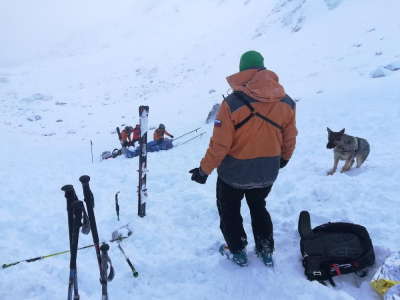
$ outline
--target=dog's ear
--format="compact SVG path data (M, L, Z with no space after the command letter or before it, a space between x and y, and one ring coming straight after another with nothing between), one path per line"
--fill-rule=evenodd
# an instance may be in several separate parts
M340 134L344 134L345 130L345 128L340 131L339 132Z
M328 126L327 129L327 130L330 135L332 132L329 128Z

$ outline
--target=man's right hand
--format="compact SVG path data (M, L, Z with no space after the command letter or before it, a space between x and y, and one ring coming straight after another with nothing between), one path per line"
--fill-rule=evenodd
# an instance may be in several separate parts
M207 180L208 176L201 168L201 167L197 168L194 168L188 172L192 174L191 179L191 180L197 182L201 184L205 184Z

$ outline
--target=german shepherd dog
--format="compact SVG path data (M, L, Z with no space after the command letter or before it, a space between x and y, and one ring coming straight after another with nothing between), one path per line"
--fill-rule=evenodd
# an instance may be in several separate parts
M364 139L351 136L344 133L345 128L338 132L334 132L327 128L328 134L328 144L325 146L329 149L333 149L334 155L334 165L332 169L327 175L333 175L336 171L339 160L345 160L345 163L341 171L343 173L350 170L351 167L355 161L354 158L358 159L356 168L359 168L364 162L367 158L370 152L370 146L368 142Z

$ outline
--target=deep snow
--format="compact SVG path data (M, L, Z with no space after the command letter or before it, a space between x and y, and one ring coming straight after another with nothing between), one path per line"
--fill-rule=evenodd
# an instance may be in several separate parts
M44 0L32 2L18 0L0 3L0 133L0 257L4 264L68 249L67 219L62 185L73 184L79 197L83 197L78 177L89 174L96 203L95 210L100 240L110 240L112 231L129 222L134 235L121 243L140 275L134 279L116 245L111 244L109 253L116 270L116 278L108 285L111 299L380 299L368 283L386 256L399 247L400 143L398 128L400 124L400 71L391 71L383 67L400 62L399 18L400 4L397 0L375 1L350 0L334 1L279 0L185 1L71 1L67 2ZM264 54L266 67L276 72L289 95L297 101L297 122L299 134L295 152L287 167L282 170L267 200L267 205L274 223L276 272L265 268L254 253L248 207L243 201L244 225L249 238L249 267L239 268L216 251L223 241L215 201L216 171L211 174L205 186L191 182L188 170L198 166L207 148L213 124L206 125L205 120L213 105L221 101L228 88L225 77L237 72L240 55L251 48ZM329 221L346 221L361 224L369 230L378 259L366 278L356 280L350 275L335 278L337 289L306 281L301 264L297 227L298 215L303 210L310 210L313 227ZM207 132L205 136L166 152L149 154L147 217L137 217L137 159L118 158L100 162L99 154L119 146L115 126L138 124L138 105L150 105L149 128L164 123L170 133L177 136L200 126ZM0 299L61 299L66 297L69 267L69 254L30 263L23 263L0 271ZM346 133L368 139L372 151L365 164L358 170L326 176L333 164L333 152L325 148L327 137L326 126L336 131L346 127ZM78 252L78 276L81 299L101 299L95 254L92 248ZM120 190L121 221L117 222L113 197ZM91 237L80 235L80 246L91 244ZM376 69L381 69L385 77L371 78ZM91 163L90 140L93 141L95 162Z

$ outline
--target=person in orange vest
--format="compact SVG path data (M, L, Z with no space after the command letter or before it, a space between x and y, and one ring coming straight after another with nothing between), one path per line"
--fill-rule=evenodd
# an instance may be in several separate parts
M130 126L126 126L124 130L121 131L121 136L123 143L122 147L128 147L130 146L132 141L130 136L133 130L134 129Z
M135 146L135 142L138 142L140 138L140 125L138 124L136 124L136 126L133 130L133 136L132 141L131 143L133 147Z
M157 141L157 144L159 144L163 143L164 140L169 140L164 138L164 134L168 135L169 137L174 138L174 136L169 133L165 130L165 126L164 124L160 124L158 128L158 129L155 130L154 135L154 141Z

